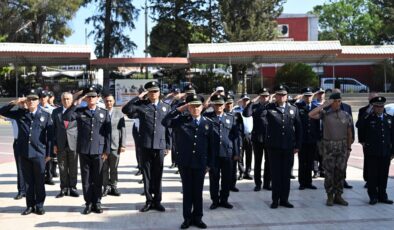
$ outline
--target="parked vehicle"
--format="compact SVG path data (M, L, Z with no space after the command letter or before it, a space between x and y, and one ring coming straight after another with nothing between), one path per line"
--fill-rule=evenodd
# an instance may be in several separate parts
M340 88L342 92L346 93L357 92L364 93L369 92L369 87L363 84L357 80L353 78L337 78L339 79L333 78L321 78L321 87L328 92L332 92L332 89L334 89L336 85L339 85L339 90ZM338 80L337 84L335 84L336 82Z
M386 104L385 107L386 113L392 115L390 116L394 116L394 103L389 103L391 104Z

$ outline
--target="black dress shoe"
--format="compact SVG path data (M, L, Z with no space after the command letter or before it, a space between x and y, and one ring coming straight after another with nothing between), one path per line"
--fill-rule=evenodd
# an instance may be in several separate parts
M269 186L263 186L263 189L266 190L271 191L272 189L272 187L268 185Z
M255 186L254 191L256 192L261 191L261 187L259 186Z
M192 223L193 222L189 219L188 219L184 221L181 226L181 229L186 229L190 227Z
M153 208L158 211L163 212L165 212L165 208L162 204L158 203L154 205Z
M145 196L145 192L144 191L139 195L144 196Z
M314 172L312 178L314 178L314 179L319 177L319 173L318 172Z
M36 208L35 214L36 213L38 215L44 215L45 214L45 210L42 208Z
M378 200L379 199L374 198L372 199L371 199L369 203L370 205L374 205L377 204Z
M368 188L368 183L365 183L364 188Z
M316 190L317 188L317 187L311 184L311 185L304 186L306 187L304 188L313 189L311 190Z
M179 170L178 169L175 173L175 174L179 174Z
M103 197L107 196L110 191L110 187L109 186L105 186L102 193L102 197Z
M321 172L320 171L319 177L324 178L325 178L325 173Z
M253 179L249 174L245 174L243 177L243 179L249 180L253 180Z
M278 208L278 202L277 201L273 201L270 206L271 209L275 209Z
M135 176L138 176L142 174L141 170L138 170L135 174Z
M193 225L201 229L206 229L207 227L207 225L201 220L197 220L199 221L195 221L194 220Z
M230 191L235 192L239 192L239 189L235 187L231 188L230 187Z
M291 174L290 179L296 179L296 178L293 174L292 176Z
M285 202L280 202L279 205L287 208L294 208L294 205L293 205L287 201Z
M380 198L379 203L392 204L393 204L393 201L388 199L381 199Z
M348 189L352 189L354 187L350 185L345 181L344 182L344 188Z
M241 172L237 179L238 180L242 180L243 178L243 174Z
M299 186L299 190L305 190L305 186L301 185Z
M90 205L86 205L85 209L83 210L82 214L86 215L91 213L92 211L92 206Z
M61 198L65 196L66 195L64 191L65 190L61 190L57 196L56 194L56 198Z
M142 178L139 182L138 180L138 184L142 184L143 183L143 179Z
M19 200L23 198L24 196L25 198L25 194L18 193L14 198L15 200Z
M20 214L23 215L28 215L35 211L36 210L32 207L28 207Z
M92 207L92 211L94 211L94 212L99 214L103 213L103 210L100 203L96 203L98 204L94 204Z
M45 184L51 185L55 185L55 182L52 180L45 180Z
M233 208L233 204L232 206L229 202L225 201L226 202L220 202L220 206L225 208L228 209L232 209Z
M174 163L172 163L171 166L168 167L171 169L176 167L176 164Z
M72 197L79 197L79 193L78 193L76 188L70 188L69 191L69 195Z
M143 207L138 211L142 212L146 212L148 211L152 208L152 204L148 203L143 206L145 207Z
M110 195L116 196L120 196L121 194L116 187L113 187L111 190L111 194Z
M217 204L219 203L213 202L210 207L211 210L217 209L219 205Z

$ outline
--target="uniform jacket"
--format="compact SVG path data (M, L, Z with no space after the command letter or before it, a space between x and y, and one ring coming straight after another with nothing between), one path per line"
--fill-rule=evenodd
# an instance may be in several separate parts
M64 151L68 144L69 149L72 151L76 151L77 143L77 138L78 132L77 125L77 121L72 121L68 122L68 126L66 129L65 124L63 118L63 107L59 107L59 108L54 109L51 116L52 116L52 120L53 122L55 135L54 136L54 145L58 147L58 151Z
M258 104L249 103L246 107L243 112L243 116L248 117L252 116L253 118L252 142L258 142L263 143L266 137L267 121L265 116L266 116L265 108L268 103L266 104L256 103Z
M175 134L176 150L176 156L177 164L182 167L201 168L212 167L213 161L213 142L212 144L213 137L212 122L203 116L201 116L198 126L194 121L191 115L187 114L182 114L176 109L166 115L161 123L166 127L171 128Z
M210 112L203 114L212 121L213 125L213 147L214 153L216 157L224 157L231 158L234 156L240 156L240 150L241 146L239 146L241 135L239 128L237 125L235 117L231 114L223 113L221 120L220 121L218 117L215 112Z
M295 149L300 149L302 141L302 126L297 107L294 106L286 102L285 108L283 113L278 107L276 103L271 103L266 106L265 112L266 112L267 125L266 144L267 148L273 148L286 150Z
M140 100L137 96L131 100L123 107L122 112L130 118L139 118L140 122L139 130L141 147L149 149L171 149L170 134L168 131L161 123L166 114L170 112L170 106L160 101L159 102L156 109L153 105L149 100Z
M88 154L93 155L105 153L110 154L111 136L111 125L108 110L96 107L94 114L92 114L88 107L79 107L73 106L67 110L63 115L63 119L68 121L72 121L76 120L78 129L77 148L77 153L84 154Z
M121 147L126 147L126 131L125 120L122 112L114 108L113 109L112 113L110 117L111 125L111 150L117 150Z
M53 125L51 117L49 113L44 111L38 107L36 112L33 118L31 117L30 113L27 109L21 108L15 110L11 110L15 105L6 105L0 108L0 115L9 118L13 119L17 122L18 126L18 150L20 155L26 157L30 158L43 157L47 157L51 155L53 146L53 135L54 137Z
M373 113L374 114L368 114L361 118L359 122L358 134L359 142L363 144L364 154L372 156L386 156L394 154L393 146L394 140L394 128L393 124L394 120L393 117L383 112L383 121L377 116Z
M302 125L302 129L303 133L302 138L302 142L312 144L310 143L315 143L319 140L320 130L320 121L317 119L313 119L308 116L308 113L312 110L317 107L316 105L312 104L311 103L311 107L309 110L307 105L303 100L302 102L296 103L296 105L298 109L300 118Z

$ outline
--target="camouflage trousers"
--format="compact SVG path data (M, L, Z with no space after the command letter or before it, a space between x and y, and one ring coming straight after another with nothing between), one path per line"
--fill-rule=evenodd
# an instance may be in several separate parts
M325 179L324 184L327 194L343 194L343 187L346 173L348 154L347 147L348 149L347 140L334 141L323 140L323 166L325 174Z

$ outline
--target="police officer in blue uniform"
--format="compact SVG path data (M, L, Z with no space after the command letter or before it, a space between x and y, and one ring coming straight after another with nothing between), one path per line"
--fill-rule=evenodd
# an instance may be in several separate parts
M234 111L234 97L232 94L228 93L225 96L225 112L229 114L234 116L235 119L235 123L237 124L241 134L243 131L243 126L242 117L240 113ZM240 164L241 156L238 160L234 160L233 162L232 169L231 183L230 187L230 191L235 192L239 192L239 190L236 186L237 180L237 166L242 167L244 166ZM242 147L242 138L239 138L239 146ZM240 173L239 177L243 177L240 169Z
M393 146L394 140L394 126L393 124L394 120L392 116L384 112L384 104L386 101L386 97L375 97L370 100L370 103L373 107L372 112L364 115L358 123L358 133L359 141L363 146L365 156L368 169L367 174L367 182L368 193L370 200L369 204L374 205L378 202L389 204L393 204L393 200L389 200L386 192L388 176L391 159L394 155L394 150Z
M102 176L103 161L106 160L110 152L111 142L111 126L109 114L106 109L100 108L96 105L98 98L97 88L93 87L90 87L84 90L84 96L78 100L77 105L80 104L81 99L87 100L87 106L85 107L72 106L65 111L63 115L63 120L68 121L77 121L78 136L77 139L77 147L76 151L79 155L83 192L86 207L81 214L88 214L92 212L100 213L104 212L101 206L103 175Z
M255 186L254 191L260 191L262 186L261 173L262 160L264 154L264 168L263 189L271 190L271 176L270 172L269 159L267 153L265 141L266 136L267 122L266 117L266 113L265 109L269 102L270 98L270 94L267 88L261 88L258 93L259 95L251 101L243 111L243 116L248 117L252 116L253 118L252 140L254 153L254 176Z
M229 209L234 208L228 201L229 194L231 183L231 172L233 161L239 159L240 149L239 143L240 133L234 117L234 116L224 113L224 95L216 94L209 98L214 107L214 111L205 113L204 115L212 120L213 124L213 137L214 161L213 168L209 171L210 185L210 193L212 201L211 209L215 209L220 206ZM221 178L221 190L219 195L219 182Z
M166 128L160 123L166 114L170 111L170 106L167 104L159 100L160 92L159 83L152 81L145 84L146 91L142 92L139 96L132 99L123 107L122 112L130 118L138 118L140 122L139 128L141 152L141 160L144 185L144 191L146 198L146 205L140 209L140 212L146 212L152 209L164 212L165 208L161 205L162 193L162 187L161 183L163 170L163 165L164 155L166 155L170 149L170 136ZM147 95L147 99L143 98Z
M53 126L50 114L38 107L38 91L32 88L28 93L26 98L21 98L12 101L7 105L0 108L0 115L13 119L18 123L18 150L21 157L21 166L26 185L26 201L27 207L22 213L22 215L27 215L33 212L39 215L43 215L45 212L43 206L46 195L45 188L45 163L50 160L50 155L53 145ZM26 103L26 109L22 106L16 110L11 109L16 105L21 105Z
M177 163L180 173L182 181L183 199L183 213L184 221L181 226L182 229L187 229L191 224L201 228L207 228L206 224L202 222L203 210L203 187L205 174L212 166L212 122L200 114L203 109L202 104L204 100L203 97L196 95L189 95L186 99L186 104L181 106L167 114L161 123L175 132L178 156L177 157ZM189 113L183 113L188 109Z
M271 208L275 209L280 205L289 208L295 207L288 201L290 190L290 179L291 171L294 160L294 154L298 152L301 146L302 136L302 127L297 107L294 106L287 102L287 91L283 85L280 85L274 88L275 92L275 102L271 103L266 106L267 131L266 142L270 165L272 180L272 201Z
M308 113L312 110L318 106L312 104L313 93L310 87L302 89L303 99L295 104L298 108L302 126L303 133L302 144L301 148L298 154L299 166L299 170L298 177L300 186L299 187L300 190L304 190L305 188L312 189L317 189L312 183L312 179L313 161L316 154L317 148L317 141L320 134L320 123L318 119L313 119L308 116Z

